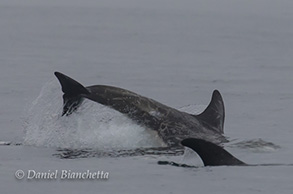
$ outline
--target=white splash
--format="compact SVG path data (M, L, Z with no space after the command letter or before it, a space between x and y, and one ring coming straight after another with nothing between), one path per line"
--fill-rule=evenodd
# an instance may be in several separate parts
M62 93L58 82L56 80L49 82L42 88L39 96L33 102L30 108L28 109L25 121L25 133L24 144L28 145L52 147L67 148L125 148L130 149L140 147L154 147L163 146L161 139L150 130L138 125L122 114L112 109L89 100L85 100L78 110L69 116L65 117L61 117L62 107Z

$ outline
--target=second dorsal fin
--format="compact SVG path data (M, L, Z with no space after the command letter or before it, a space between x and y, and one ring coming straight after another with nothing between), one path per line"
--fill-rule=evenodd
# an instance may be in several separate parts
M188 139L184 139L181 143L182 145L190 148L196 152L199 155L203 162L205 166L218 166L225 165L229 166L242 165L246 165L246 164L232 155L221 147L217 145L207 141L201 139L189 138Z

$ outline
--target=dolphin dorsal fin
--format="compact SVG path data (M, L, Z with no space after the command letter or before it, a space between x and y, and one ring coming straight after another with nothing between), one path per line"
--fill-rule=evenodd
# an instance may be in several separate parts
M198 119L209 125L213 127L213 129L217 131L222 134L224 133L224 124L225 114L224 103L221 95L219 91L218 90L214 90L211 101L208 106L201 114L195 116L198 118Z
M248 165L236 158L224 149L221 147L217 145L207 141L201 139L191 138L187 138L189 139L184 139L181 143L182 145L190 148L198 154L202 160L205 166L218 166L225 165L229 166L242 165Z

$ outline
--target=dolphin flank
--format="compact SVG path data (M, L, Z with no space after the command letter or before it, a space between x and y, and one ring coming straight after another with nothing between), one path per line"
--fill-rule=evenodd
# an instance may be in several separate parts
M63 93L63 109L62 116L67 116L73 113L80 105L84 99L88 99L109 107L124 114L134 121L138 124L156 131L161 139L169 146L181 146L180 142L187 138L193 138L202 139L217 144L227 142L227 140L223 134L224 120L225 116L224 103L219 90L214 90L211 101L207 108L200 115L194 115L171 108L154 100L124 89L116 87L103 85L97 85L85 87L71 78L59 72L54 72L61 85Z

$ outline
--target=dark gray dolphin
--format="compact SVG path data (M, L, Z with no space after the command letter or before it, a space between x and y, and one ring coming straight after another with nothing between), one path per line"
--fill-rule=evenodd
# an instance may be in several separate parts
M182 145L190 148L196 152L199 155L203 162L205 166L220 166L224 165L229 166L236 166L242 165L240 166L248 165L236 158L228 152L221 147L215 144L202 139L190 138L186 138L188 139L184 139L181 143Z
M248 164L238 159L231 154L222 147L211 142L202 139L192 138L186 138L188 139L184 139L181 143L182 145L190 148L197 153L202 160L204 164L204 166L293 166L293 164ZM169 165L179 167L194 168L198 168L198 166L193 166L185 164L182 164L170 161L158 161L159 166L160 165Z
M225 115L224 108L224 104L220 93L216 89L213 93L211 101L207 108L200 115L194 115L174 109L149 98L145 97L124 89L110 86L101 85L97 85L85 87L71 78L59 72L54 72L61 85L62 89L64 93L63 97L64 103L62 116L65 115L69 115L78 108L84 98L88 99L112 108L126 115L139 124L147 127L158 132L158 134L168 146L173 146L180 145L181 140L191 137L206 140L218 144L227 141L223 134L224 120Z

